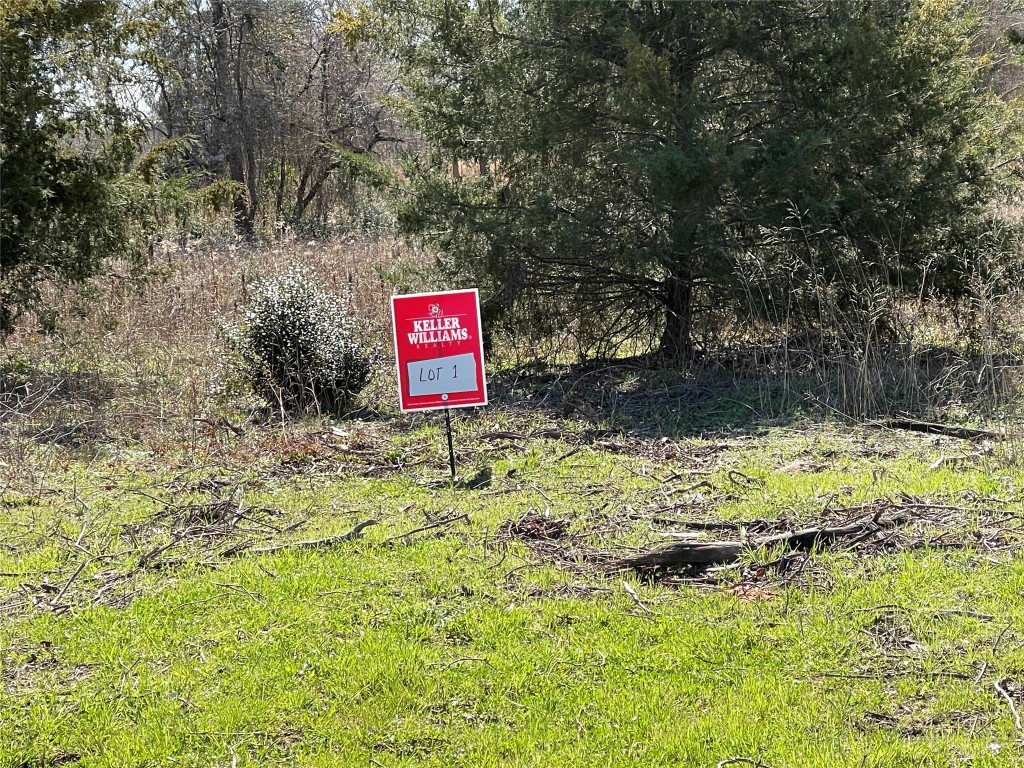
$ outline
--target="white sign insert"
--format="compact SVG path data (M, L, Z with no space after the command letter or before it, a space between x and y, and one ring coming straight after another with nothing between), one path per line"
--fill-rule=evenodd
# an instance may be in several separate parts
M410 396L433 395L443 395L451 393L469 392L477 389L476 357L472 352L463 354L426 360L414 361L407 363L409 382L409 392Z

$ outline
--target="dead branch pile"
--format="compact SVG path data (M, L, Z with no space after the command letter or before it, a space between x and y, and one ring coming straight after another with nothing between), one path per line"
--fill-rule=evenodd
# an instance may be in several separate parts
M271 522L284 514L280 510L246 505L243 493L237 498L224 498L182 505L165 504L147 523L126 528L125 535L133 540L140 535L165 539L161 543L151 546L140 555L136 563L138 569L169 567L177 564L179 560L167 558L169 553L198 546L209 549L215 546L217 542L229 542L229 551L247 548L255 541L283 534L302 526L304 520L282 527Z
M565 538L568 534L570 522L564 519L553 518L548 514L542 514L530 509L518 519L513 521L508 521L501 527L500 532L502 536L512 539L527 540L556 540Z
M675 519L664 516L665 507L651 508L646 514L628 507L626 512L608 517L608 524L600 530L572 533L551 518L531 510L517 520L505 522L499 530L499 541L524 543L537 563L553 564L569 572L597 576L630 570L664 585L718 586L738 583L748 589L759 589L766 583L808 584L824 574L815 564L815 555L827 551L851 552L864 557L917 549L966 549L995 552L1017 548L1024 539L1024 516L1010 510L1008 501L965 496L960 504L944 503L903 495L839 509L825 507L816 520L797 524L787 519L738 521L707 519ZM652 533L677 539L671 543L634 551L625 555L594 546L595 539L613 542L632 530L635 534L637 522L646 523Z
M1024 537L1024 517L1008 510L1006 501L990 499L966 498L963 504L942 503L908 496L900 496L894 499L880 499L849 508L823 510L818 525L795 526L787 521L753 521L737 528L738 538L725 540L701 540L702 533L720 524L695 520L692 532L676 531L669 533L685 540L620 558L611 565L612 570L633 570L644 572L682 570L692 572L758 558L761 552L785 559L788 553L812 553L828 549L842 549L866 556L914 549L943 548L977 549L992 552L1017 546ZM729 530L733 525L722 520L721 530ZM678 527L686 527L685 521L676 521Z

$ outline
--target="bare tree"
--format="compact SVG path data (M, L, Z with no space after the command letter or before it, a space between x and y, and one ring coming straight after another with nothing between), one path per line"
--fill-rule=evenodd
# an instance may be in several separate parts
M399 141L394 120L380 99L394 89L394 78L372 58L344 46L327 28L334 6L309 0L192 0L167 35L166 53L172 58L177 77L160 83L158 109L169 136L194 135L203 154L191 161L214 177L228 178L241 186L233 204L238 231L252 236L260 220L279 226L299 224L312 215L324 217L335 201L349 189L360 167L359 158L380 152L381 147Z

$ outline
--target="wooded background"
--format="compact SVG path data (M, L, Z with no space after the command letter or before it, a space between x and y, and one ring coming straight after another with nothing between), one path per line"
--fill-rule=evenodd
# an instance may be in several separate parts
M1020 267L1021 48L1024 20L1012 2L866 0L855 2L718 2L495 0L328 0L9 0L0 11L0 333L9 333L24 310L39 303L42 284L85 279L116 259L145 266L153 242L233 234L245 241L344 237L351 233L407 238L430 256L420 264L437 284L481 286L485 320L494 338L572 333L589 354L651 353L661 365L686 365L730 339L814 337L817 349L848 349L902 338L908 308L942 301L968 316L981 298L1015 291Z

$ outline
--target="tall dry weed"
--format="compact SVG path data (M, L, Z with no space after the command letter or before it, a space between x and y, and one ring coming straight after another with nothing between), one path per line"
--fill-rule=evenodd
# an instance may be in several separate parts
M159 450L195 446L209 438L210 425L226 415L236 423L258 408L256 401L222 396L227 369L226 346L219 329L244 307L254 281L295 266L335 292L351 294L353 308L385 337L388 325L390 286L383 275L402 260L417 256L393 240L354 238L329 242L293 240L257 246L228 239L200 241L182 248L168 242L155 248L144 279L115 264L105 274L71 288L47 287L43 310L26 317L0 354L5 387L0 387L0 461L25 469L28 452L39 458L50 446L97 452L136 446Z
M801 294L802 307L786 300L765 302L758 276L750 276L747 286L750 305L770 310L737 325L717 356L733 356L732 366L761 388L763 409L772 414L805 403L846 417L861 418L895 414L942 418L972 419L1021 409L1024 383L1024 281L1007 266L984 270L974 267L966 276L967 294L958 300L928 299L905 287L857 276L858 288L811 281L788 289ZM807 310L807 296L813 297L810 321ZM836 295L852 296L854 301L836 301Z

